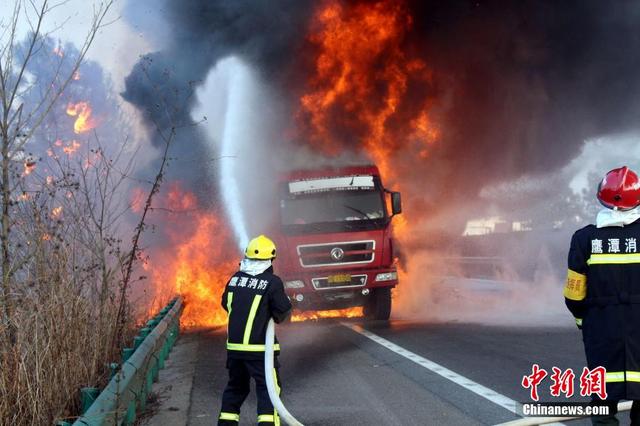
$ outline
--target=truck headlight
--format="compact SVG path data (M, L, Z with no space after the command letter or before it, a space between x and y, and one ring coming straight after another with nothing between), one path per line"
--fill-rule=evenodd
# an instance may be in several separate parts
M298 288L303 288L304 286L304 282L301 280L293 280L291 281L287 281L284 283L284 287L287 288L295 289Z
M380 273L376 275L375 281L388 281L397 280L397 272L386 272L384 273Z

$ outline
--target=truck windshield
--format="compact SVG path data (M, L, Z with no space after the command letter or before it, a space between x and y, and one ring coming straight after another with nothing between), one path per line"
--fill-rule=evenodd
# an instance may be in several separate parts
M318 192L309 194L293 195L287 194L281 201L281 215L282 225L289 228L312 231L345 230L357 228L376 228L386 224L386 213L381 192L378 188L369 190L334 190Z

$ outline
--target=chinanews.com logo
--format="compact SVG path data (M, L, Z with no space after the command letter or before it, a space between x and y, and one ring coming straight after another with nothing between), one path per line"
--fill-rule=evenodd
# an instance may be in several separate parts
M584 367L578 379L579 387L579 395L585 397L596 397L603 402L540 402L539 388L548 377L550 381L549 390L550 395L555 398L570 398L578 394L575 385L577 376L571 368L564 370L554 366L551 370L551 374L537 364L533 364L531 374L523 376L521 385L530 392L530 399L535 402L523 402L517 406L517 413L522 416L549 417L572 417L609 415L610 407L603 401L607 399L606 384L606 370L603 366L590 369Z

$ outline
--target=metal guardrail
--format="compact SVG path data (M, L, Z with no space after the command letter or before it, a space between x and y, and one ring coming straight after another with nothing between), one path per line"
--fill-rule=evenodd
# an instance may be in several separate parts
M123 348L123 365L114 375L108 384L92 403L86 404L88 409L74 422L73 426L131 425L135 422L137 412L144 410L148 395L151 390L153 382L157 380L159 370L164 367L164 363L179 334L179 321L183 306L182 298L177 297L164 308L140 330L139 335L134 338L134 348Z

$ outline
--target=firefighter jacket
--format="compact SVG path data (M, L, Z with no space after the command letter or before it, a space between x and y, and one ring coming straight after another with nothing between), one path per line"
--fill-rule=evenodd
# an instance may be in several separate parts
M228 330L227 349L229 358L248 359L263 359L265 348L265 338L268 321L273 317L275 322L279 323L286 319L290 313L292 306L284 290L283 284L280 278L272 273L274 268L270 267L263 272L254 276L241 271L234 274L226 285L222 298L222 306L228 313ZM280 349L276 338L274 351L277 355Z
M601 366L606 368L606 388L609 400L629 399L634 400L640 399L640 253L637 245L640 240L640 220L625 226L614 226L598 228L592 224L577 231L572 237L568 260L568 277L564 291L565 303L576 319L576 323L582 327L587 363L590 370Z

